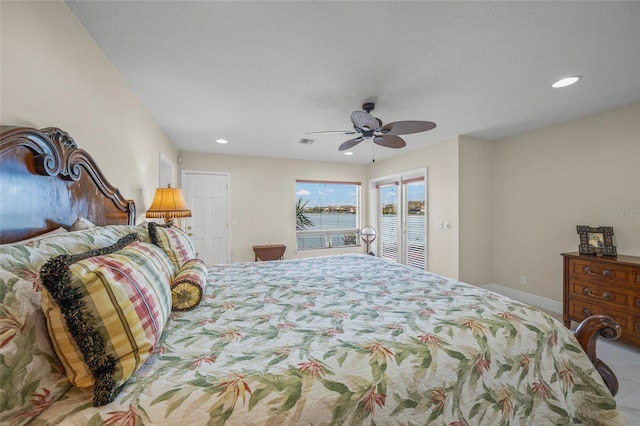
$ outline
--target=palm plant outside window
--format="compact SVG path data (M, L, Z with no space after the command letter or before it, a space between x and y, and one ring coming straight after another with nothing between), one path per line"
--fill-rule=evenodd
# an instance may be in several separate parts
M352 246L360 245L359 232L359 218L360 182L336 182L297 180L296 185L296 215L297 249L302 250Z

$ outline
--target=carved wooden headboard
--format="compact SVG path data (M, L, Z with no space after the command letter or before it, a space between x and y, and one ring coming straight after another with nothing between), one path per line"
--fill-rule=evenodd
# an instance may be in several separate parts
M86 151L77 148L75 141L63 130L56 128L37 129L21 127L0 127L0 243L8 243L36 236L59 227L70 227L78 217L83 217L97 225L118 224L135 224L135 206L133 201L124 198L118 189L109 184L91 156Z

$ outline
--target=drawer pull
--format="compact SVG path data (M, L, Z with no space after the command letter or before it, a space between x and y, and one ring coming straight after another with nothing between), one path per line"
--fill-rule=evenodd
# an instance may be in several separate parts
M606 278L610 278L614 276L614 275L613 271L607 270L605 268L601 274L593 272L590 267L591 266L585 266L582 270L587 274L592 276L596 276Z
M605 292L601 295L598 295L592 292L590 288L586 287L583 291L584 294L591 297L604 299L609 301L614 300L615 296L611 293L609 292Z
M593 316L592 315L591 310L587 308L584 308L583 310L583 314L587 317Z

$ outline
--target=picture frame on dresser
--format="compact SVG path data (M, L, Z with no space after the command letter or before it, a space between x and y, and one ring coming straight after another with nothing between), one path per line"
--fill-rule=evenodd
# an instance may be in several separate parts
M577 232L580 238L579 249L579 254L589 254L607 256L617 256L617 250L613 240L614 238L614 232L613 227L603 226L597 227L593 227L582 225L577 225Z

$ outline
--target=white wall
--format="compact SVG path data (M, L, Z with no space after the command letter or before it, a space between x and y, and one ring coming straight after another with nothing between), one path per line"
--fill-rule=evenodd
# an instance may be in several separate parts
M284 243L287 247L284 257L291 258L317 256L355 252L364 253L365 247L296 251L295 207L296 199L296 179L358 182L362 183L361 212L361 220L367 217L368 200L365 188L367 184L366 166L355 166L342 164L239 156L231 156L182 152L181 168L187 170L217 171L230 173L231 221L231 258L232 262L245 261L253 261L254 255L251 246L270 243Z
M493 279L496 284L521 290L554 300L562 300L562 252L578 250L576 225L613 226L619 254L640 256L640 104L626 107L570 121L494 142L492 163L493 199ZM520 285L520 275L528 276L526 286Z
M76 141L78 147L86 150L93 156L111 184L119 188L126 198L135 198L138 213L142 213L151 202L158 183L159 165L159 151L174 162L178 151L135 97L129 87L63 2L55 1L12 2L2 1L0 7L1 64L0 69L0 121L1 125L36 127L58 127L68 132Z

